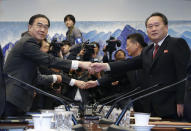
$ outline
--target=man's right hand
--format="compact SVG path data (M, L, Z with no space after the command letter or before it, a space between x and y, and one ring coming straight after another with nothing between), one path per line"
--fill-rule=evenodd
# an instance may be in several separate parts
M60 75L56 75L57 79L56 83L61 83L62 81L62 76Z
M86 82L78 80L75 80L75 81L74 85L81 89L85 89L86 85Z
M98 85L97 81L90 81L86 82L86 90L88 88L92 88L98 86Z
M91 62L85 62L79 61L79 67L83 69L89 70L90 68Z

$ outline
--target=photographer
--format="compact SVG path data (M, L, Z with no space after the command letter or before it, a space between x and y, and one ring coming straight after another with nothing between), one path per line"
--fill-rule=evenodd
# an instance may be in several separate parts
M71 47L71 43L69 41L65 40L63 42L62 40L63 46L61 46L61 48L63 59L67 60L70 59L71 54L70 51Z
M110 37L110 39L106 41L107 45L103 48L104 55L103 60L103 62L109 62L113 61L112 58L112 54L115 50L116 52L116 46L119 47L121 46L121 41L114 38L115 37Z
M82 47L76 58L78 60L85 61L98 62L102 62L102 56L98 55L99 51L100 48L99 43L95 42L90 42L92 43L86 42L83 44L82 43Z
M50 44L50 49L48 53L56 57L63 58L62 51L61 52L61 47L64 46L63 42L58 42L57 39L53 39Z

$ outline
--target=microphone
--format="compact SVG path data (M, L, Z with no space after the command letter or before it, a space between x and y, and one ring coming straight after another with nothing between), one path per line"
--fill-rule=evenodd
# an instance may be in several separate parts
M65 107L66 111L70 111L69 105L68 107L66 104L66 103L69 104L69 102L62 98L51 94L44 91L34 86L27 83L12 76L8 74L5 74L4 72L4 76L14 80L20 83L21 83L26 86L36 90L38 93L45 95L49 97L51 97L61 102ZM74 124L73 128L72 129L72 130L79 131L86 131L86 129L84 127L83 128L81 124L78 124L76 118L75 119L74 115L72 115L72 120ZM67 99L71 101L68 97Z
M99 102L100 103L113 98L116 97L126 94L127 93L117 93L119 94L115 94L111 96L108 96L99 100L98 100L97 104Z
M130 105L134 102L143 98L159 92L175 86L176 85L183 82L187 80L187 77L186 77L181 80L172 84L166 86L160 89L155 90L155 91L150 92L147 94L140 96L129 101L123 109L119 116L113 126L112 124L110 127L108 127L107 131L121 131L121 130L125 131L129 131L129 129L124 129L123 127L119 127L119 124L126 112L130 107Z
M155 85L148 88L142 90L133 94L123 97L121 97L116 101L115 101L113 105L112 103L112 105L107 113L103 119L98 122L101 124L111 124L114 122L110 120L108 120L108 119L111 113L119 101L120 102L122 100L126 99L135 95L139 94L143 92L151 89L156 87L160 85L161 84L155 84ZM138 88L139 90L140 87L135 88L137 89Z
M102 113L100 112L102 111L104 106L108 104L121 98L134 92L137 90L138 90L142 87L138 87L133 90L127 93L122 95L123 96L118 97L107 102L102 105L99 110L98 113Z
M99 99L101 100L96 100L98 101L94 103L93 108L95 110L96 110L98 105L103 102L107 100L111 100L110 99L118 97L123 95L127 93L116 93L118 94L114 94L114 95L103 98Z

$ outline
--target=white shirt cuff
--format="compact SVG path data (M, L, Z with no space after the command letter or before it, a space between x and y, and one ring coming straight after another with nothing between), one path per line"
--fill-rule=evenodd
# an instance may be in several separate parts
M76 80L75 79L71 79L71 80L69 84L70 86L74 86Z
M79 61L75 60L72 60L71 70L72 69L73 70L77 70L79 65Z
M53 77L53 82L54 84L57 80L57 76L56 75L52 75Z
M96 80L97 84L97 86L100 86L100 82L99 84L98 80Z

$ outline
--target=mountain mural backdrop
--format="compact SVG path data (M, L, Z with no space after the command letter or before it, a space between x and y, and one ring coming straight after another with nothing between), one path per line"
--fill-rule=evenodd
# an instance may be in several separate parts
M78 27L81 31L85 40L90 40L90 42L94 41L99 42L101 49L100 54L102 55L103 54L102 49L106 44L106 40L107 40L112 36L121 41L121 47L117 48L125 50L126 46L126 39L128 35L137 32L141 33L144 37L145 42L149 43L149 39L146 33L146 30L144 25L144 21L116 21L112 22L112 21L107 22L103 21L97 21L99 22L94 21L88 22L90 21L82 21L76 23L76 27ZM27 30L27 22L0 22L0 43L3 49L3 50L4 55L6 55L14 45L16 41L20 39L20 37L21 33ZM169 21L169 30L168 34L175 37L181 37L185 39L191 48L191 21ZM51 26L47 37L51 40L52 38L56 38L60 41L64 40L67 29L64 24L64 22L51 22Z

